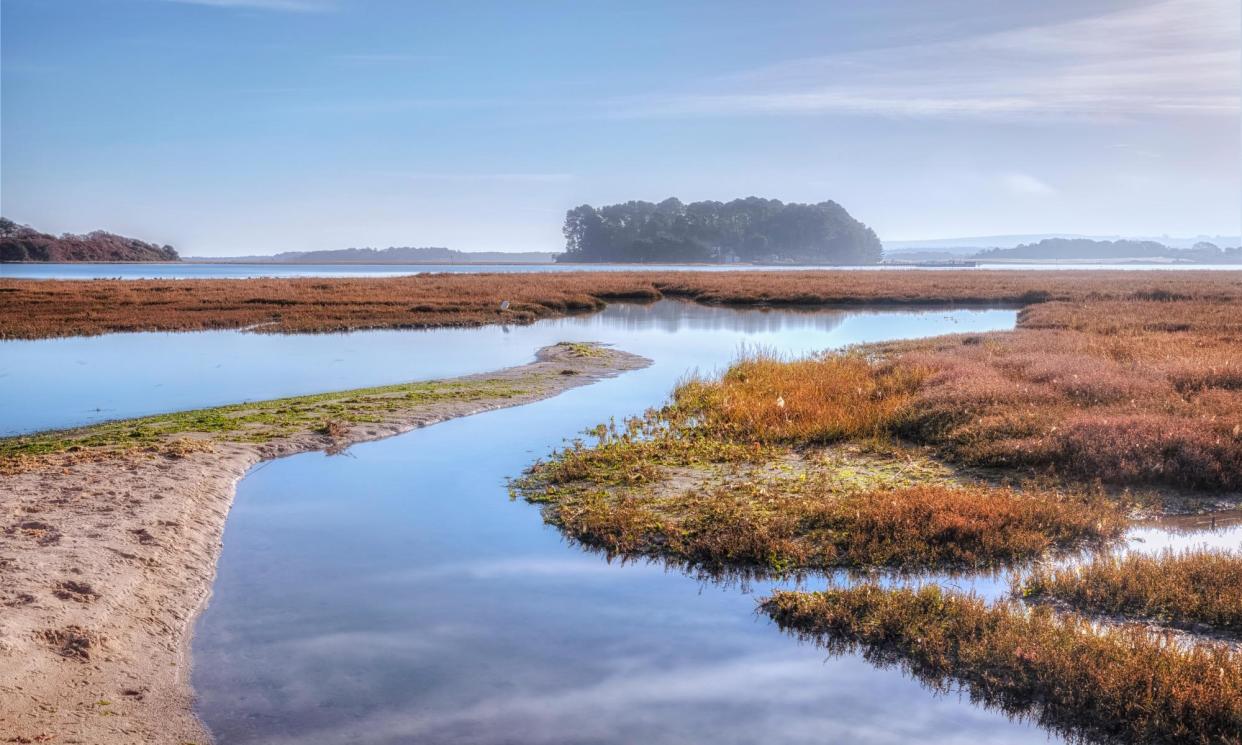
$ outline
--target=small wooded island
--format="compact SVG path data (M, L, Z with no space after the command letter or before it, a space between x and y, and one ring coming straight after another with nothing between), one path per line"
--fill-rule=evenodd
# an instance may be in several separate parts
M685 204L673 196L657 204L638 200L596 208L587 204L568 210L563 229L566 240L566 252L556 258L558 262L601 262L618 263L645 262L692 263L827 264L838 265L878 264L884 250L874 231L850 215L841 205L831 201L814 204L787 203L753 196L728 202L704 201Z
M174 262L180 260L176 250L170 245L159 245L102 231L96 231L83 235L65 233L59 237L39 231L6 218L0 217L0 262Z

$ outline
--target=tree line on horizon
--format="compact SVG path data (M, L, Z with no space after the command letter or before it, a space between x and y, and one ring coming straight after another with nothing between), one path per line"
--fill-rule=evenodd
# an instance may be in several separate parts
M1082 238L1047 238L1034 243L1021 244L1012 248L995 248L979 251L970 258L983 261L1009 259L1052 260L1115 259L1158 258L1181 260L1199 263L1231 263L1242 261L1242 247L1224 248L1208 242L1199 242L1190 248L1177 249L1155 241L1122 239L1116 240L1101 240Z
M171 245L159 245L102 231L96 231L82 235L66 233L59 236L44 233L6 218L0 217L0 262L117 262L140 261L178 261L180 257Z
M874 265L882 259L882 245L873 230L851 216L842 206L830 200L816 204L788 203L753 196L728 202L703 201L686 204L674 197L658 203L634 201L597 207L586 204L568 210L563 228L567 251L556 259L560 262L671 262L806 264Z

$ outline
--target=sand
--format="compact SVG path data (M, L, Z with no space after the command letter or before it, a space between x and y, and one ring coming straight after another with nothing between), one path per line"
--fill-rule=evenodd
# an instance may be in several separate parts
M583 355L582 348L558 345L541 350L535 363L457 380L503 380L521 384L521 395L480 400L429 402L386 414L383 422L355 425L330 436L309 430L262 444L225 441L175 456L138 452L85 457L80 453L46 457L35 467L0 477L0 743L159 743L204 745L213 739L193 711L189 647L195 618L209 598L225 522L239 480L258 462L307 451L334 450L478 412L527 403L649 364L644 358L611 349Z

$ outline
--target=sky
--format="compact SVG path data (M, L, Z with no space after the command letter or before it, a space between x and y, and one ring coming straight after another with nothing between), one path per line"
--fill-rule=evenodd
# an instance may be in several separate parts
M996 0L741 1L207 0L4 0L0 8L0 208L8 218L54 233L104 229L178 247L184 256L236 255L368 246L444 246L464 250L560 250L565 209L637 199L725 200L752 195L802 202L837 201L887 240L1022 233L1237 235L1242 229L1242 9L1238 0Z

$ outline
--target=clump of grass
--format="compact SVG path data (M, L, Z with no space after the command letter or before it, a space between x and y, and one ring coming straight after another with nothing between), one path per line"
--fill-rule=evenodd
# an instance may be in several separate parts
M566 349L571 357L601 357L606 355L606 351L597 344L576 342L562 342L558 346Z
M613 437L594 449L578 446L537 467L515 484L518 493L543 506L545 519L582 544L619 556L660 558L710 571L743 570L782 573L809 569L883 567L904 569L989 567L1038 555L1050 549L1117 537L1125 520L1113 504L1097 495L1014 490L979 484L958 484L949 472L909 453L856 452L840 457L808 456L770 447L752 448L701 437L656 437L644 439Z
M325 421L317 431L327 437L332 439L343 437L348 434L350 429L349 424L337 419L331 419Z
M596 491L558 502L548 512L549 521L585 544L604 549L613 555L669 558L708 569L763 569L779 572L811 569L885 567L909 570L933 567L978 568L1036 556L1050 548L1116 536L1121 522L1109 506L1099 501L1024 495L1000 488L927 485L836 494L812 487L800 490L792 483L759 484L748 482L674 495L627 496L616 500Z
M679 386L672 396L676 406L696 421L701 430L724 439L769 443L820 444L845 439L874 438L890 429L896 416L908 406L925 376L920 368L895 366L872 361L859 354L836 354L784 361L770 354L759 353L737 361L717 380L693 379Z
M1142 618L1177 627L1194 627L1200 624L1235 634L1242 634L1242 554L1232 551L1201 548L1175 552L1169 549L1156 556L1133 553L1122 555L1098 555L1084 563L1060 568L1041 567L1014 579L1013 593L1027 599L1052 599L1086 611Z
M953 568L992 567L1047 551L1119 536L1125 521L1118 507L1096 493L1030 488L1023 491L964 481L920 452L888 443L883 436L916 395L922 373L850 354L786 361L759 353L739 361L717 381L693 378L676 387L669 404L623 422L596 427L594 446L576 441L514 482L515 493L543 506L545 519L582 544L624 557L656 557L712 571L740 569L779 572L840 567ZM841 445L841 440L864 441L866 447ZM889 478L885 471L914 475L910 478Z
M861 649L869 661L882 665L899 664L923 682L942 691L956 682L966 685L972 698L1016 716L1032 716L1045 726L1069 734L1144 743L1239 743L1242 730L1242 655L1224 645L1203 643L1189 646L1137 627L1096 628L1082 617L1056 614L1044 606L1029 610L1014 600L990 606L974 595L943 591L934 585L918 589L884 589L871 583L817 593L777 592L761 606L778 624L841 654Z

